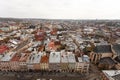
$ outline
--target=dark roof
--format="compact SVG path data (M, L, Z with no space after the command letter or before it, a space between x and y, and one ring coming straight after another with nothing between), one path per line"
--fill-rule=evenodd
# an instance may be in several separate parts
M112 45L99 45L95 47L93 51L97 53L112 53L111 46Z
M36 27L33 25L31 25L28 27L34 29Z
M119 55L120 55L120 44L114 44L113 47L112 47L115 52Z
M112 58L108 57L103 57L105 58L101 58L99 62L99 63L103 64L107 64L111 65L116 64L114 60Z
M120 56L116 56L118 57L115 57L115 60L120 63Z
M115 79L113 80L120 80L120 74L116 75L111 77Z

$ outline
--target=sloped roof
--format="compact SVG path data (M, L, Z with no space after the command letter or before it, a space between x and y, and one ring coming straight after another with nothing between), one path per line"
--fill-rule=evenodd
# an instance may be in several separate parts
M118 57L115 57L115 60L120 63L120 56L116 56Z
M115 79L113 80L119 80L120 78L120 74L116 75L111 77Z
M112 53L111 46L112 45L99 45L95 47L93 51L97 53Z
M114 44L113 47L112 47L115 52L119 55L120 55L120 44Z
M48 63L49 61L49 57L47 55L43 55L41 58L40 63Z
M103 70L103 73L111 80L119 80L120 78L120 70Z
M60 52L51 52L49 58L49 63L60 63Z
M99 63L112 65L116 63L115 62L112 58L108 57L104 57L106 58L101 58L99 62Z
M0 54L4 53L7 49L8 51L8 47L4 45L1 45L0 48Z

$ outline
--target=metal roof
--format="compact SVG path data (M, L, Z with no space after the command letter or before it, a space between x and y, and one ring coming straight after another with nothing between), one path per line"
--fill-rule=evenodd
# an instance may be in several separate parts
M49 63L60 63L60 52L51 52L49 58Z
M94 48L94 52L99 53L112 53L111 46L112 45L99 45Z
M117 54L120 55L120 44L114 44L113 47L112 47Z

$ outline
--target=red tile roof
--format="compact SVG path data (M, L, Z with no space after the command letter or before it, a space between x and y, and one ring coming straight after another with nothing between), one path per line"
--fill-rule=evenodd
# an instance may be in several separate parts
M13 61L19 61L20 57L20 56L17 55L19 54L15 54L15 56L10 60Z
M7 50L10 48L6 47L8 46L2 45L0 47L0 54L2 54Z
M40 30L36 32L35 35L35 39L39 41L44 40L45 36L45 32L41 30Z
M62 44L58 41L59 42L55 41L51 41L48 45L49 49L57 50L55 49L60 48L58 47Z
M40 62L43 63L48 63L49 59L50 58L46 55L44 55L43 57L42 55Z
M43 45L39 47L39 51L43 51L45 46Z
M53 35L57 34L57 29L53 29L51 32L52 36Z
M25 55L20 58L19 61L22 62L26 62L28 57L29 57L30 54L29 53L25 53Z
M2 33L3 32L0 28L0 33Z

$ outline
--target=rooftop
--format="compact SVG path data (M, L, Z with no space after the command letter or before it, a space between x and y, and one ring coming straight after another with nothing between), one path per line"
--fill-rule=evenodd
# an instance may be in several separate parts
M64 63L68 63L68 57L67 53L63 50L61 52L61 62Z
M61 55L61 62L64 63L68 63L68 56L66 55Z
M78 57L78 62L83 62L83 61L81 57Z
M71 52L67 52L68 54L68 62L71 63L75 63L76 61L75 56L76 55Z
M60 63L60 52L51 52L50 54L49 63Z
M99 53L112 53L111 49L111 45L99 45L94 48L94 52Z
M89 57L87 55L83 55L83 61L86 62L90 62Z
M49 61L49 57L45 54L44 53L41 57L40 63L48 63Z
M120 63L120 55L116 57L115 56L115 60Z
M39 52L40 53L32 53L27 60L28 63L40 63L41 57L43 53Z
M15 54L15 52L10 52L6 54L5 53L4 57L1 58L1 61L10 61Z
M11 60L12 61L19 61L19 60L21 56L20 56L16 53Z
M31 53L21 53L21 58L18 60L21 62L26 62L30 54Z
M114 44L113 47L112 47L117 54L120 55L120 44Z
M114 60L112 58L108 57L103 57L105 58L101 58L99 62L99 63L112 65L115 64Z
M119 80L120 78L120 70L103 70L102 72L111 80Z
M8 47L4 45L1 45L0 48L0 54L3 54L7 49L8 51Z

